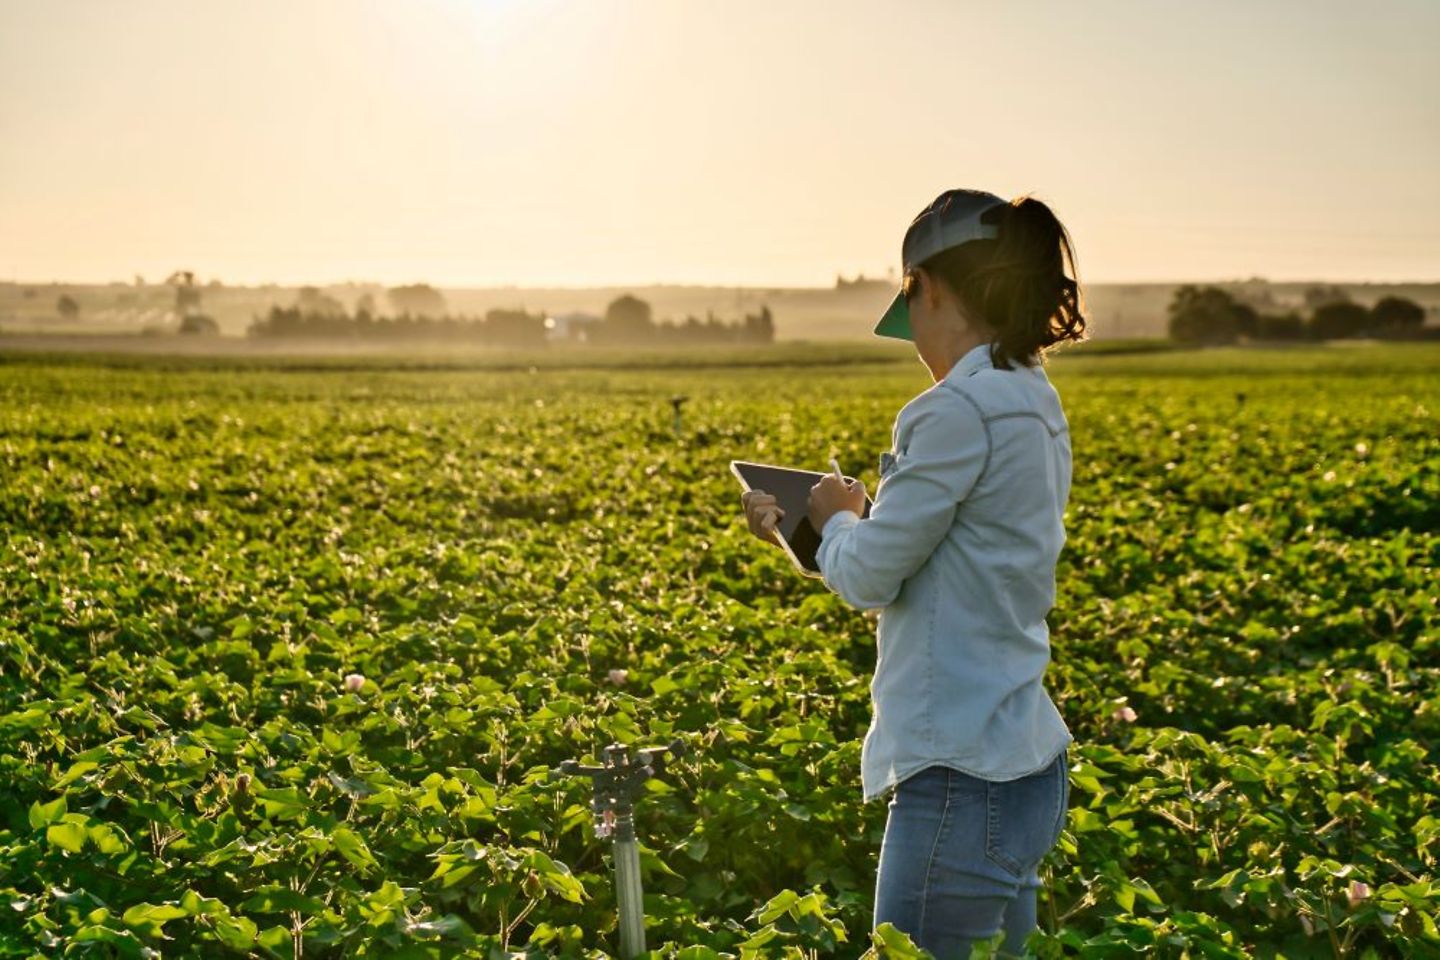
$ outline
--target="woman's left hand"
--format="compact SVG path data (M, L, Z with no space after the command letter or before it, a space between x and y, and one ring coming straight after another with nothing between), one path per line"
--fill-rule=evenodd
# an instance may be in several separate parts
M827 473L811 489L807 503L809 520L817 533L822 532L827 521L836 513L842 510L852 510L857 516L863 514L866 495L866 489L863 483L857 480L847 482Z

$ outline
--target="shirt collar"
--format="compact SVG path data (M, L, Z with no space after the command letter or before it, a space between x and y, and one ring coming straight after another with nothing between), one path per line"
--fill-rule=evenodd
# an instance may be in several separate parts
M990 356L991 343L985 342L971 349L958 360L944 378L953 382L963 379L982 369L993 368Z

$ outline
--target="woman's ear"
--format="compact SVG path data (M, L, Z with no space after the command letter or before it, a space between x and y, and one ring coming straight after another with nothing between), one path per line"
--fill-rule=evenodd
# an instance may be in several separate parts
M931 312L939 312L945 310L947 305L953 303L959 308L960 302L947 283L941 280L937 276L926 271L922 271L924 282L922 293Z
M939 307L941 294L933 276L923 268L916 268L916 279L919 297L932 312Z

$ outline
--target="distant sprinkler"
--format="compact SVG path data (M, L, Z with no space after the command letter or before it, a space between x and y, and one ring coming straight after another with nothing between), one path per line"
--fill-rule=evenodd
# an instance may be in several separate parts
M674 434L677 438L682 434L682 408L689 398L683 395L676 395L669 398L674 412L673 425Z

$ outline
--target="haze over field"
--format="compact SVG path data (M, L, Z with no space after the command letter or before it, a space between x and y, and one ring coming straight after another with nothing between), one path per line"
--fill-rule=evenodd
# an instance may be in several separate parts
M166 0L103 4L11 1L0 8L0 276L27 284L159 281L178 268L233 285L427 282L442 287L703 285L830 288L837 273L881 277L898 266L899 239L914 213L943 188L972 185L1010 196L1031 191L1054 206L1077 240L1082 281L1092 284L1234 279L1433 282L1440 262L1440 59L1440 5L1412 0L1379 3L1039 4L797 2L784 4L479 0L198 5Z
M874 340L870 330L895 291L889 280L849 281L829 287L724 287L693 285L573 288L446 288L441 290L448 313L478 317L493 309L521 309L553 316L575 313L603 314L608 302L630 293L650 304L657 320L715 316L728 322L764 307L773 312L776 340ZM74 286L0 284L0 334L52 332L116 334L175 328L175 289L161 284ZM1158 284L1086 284L1085 295L1093 340L1166 336L1167 310L1176 285ZM215 318L223 335L243 337L254 319L267 313L272 306L291 307L301 301L301 291L293 287L239 287L221 283L213 286L203 277L203 311ZM1354 301L1368 307L1384 296L1403 296L1424 307L1428 324L1440 322L1440 283L1422 284L1349 284L1344 289ZM1225 285L1239 296L1275 312L1298 308L1312 283L1265 283L1253 280ZM351 310L367 295L384 310L388 300L385 287L356 284L321 287L317 292ZM75 322L59 323L54 306L61 295L72 298L79 306Z

